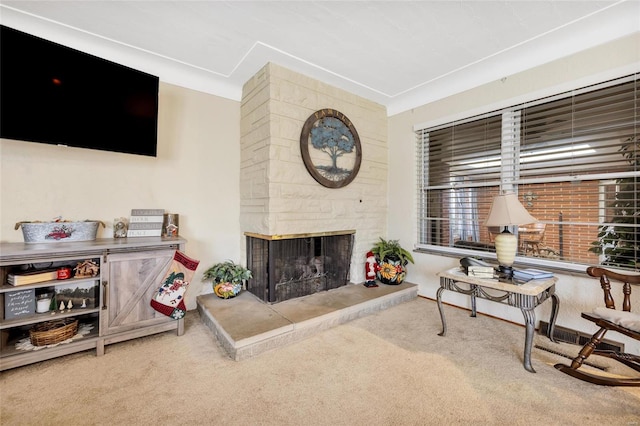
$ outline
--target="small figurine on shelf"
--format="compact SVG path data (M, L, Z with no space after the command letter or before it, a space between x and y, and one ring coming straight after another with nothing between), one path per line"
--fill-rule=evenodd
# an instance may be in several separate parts
M65 309L65 306L64 302L61 302L59 308L59 309L62 313Z
M73 308L73 305L71 300L69 300L67 304L67 309L70 310Z
M128 227L127 219L123 217L118 218L114 219L114 223L113 228L114 238L123 238L127 237L127 233Z
M377 263L373 252L370 251L367 253L365 269L366 273L366 280L364 286L367 287L379 287L376 283L376 269Z
M99 266L94 261L90 260L86 260L78 263L74 269L75 273L75 278L85 278L98 276L97 275L99 271Z
M83 298L82 301L81 309L82 308L86 308L87 306L86 301L87 300Z

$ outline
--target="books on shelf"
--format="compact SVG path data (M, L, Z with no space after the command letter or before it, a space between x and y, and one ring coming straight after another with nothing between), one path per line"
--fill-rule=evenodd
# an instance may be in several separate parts
M57 270L53 269L49 269L43 270L30 271L19 273L12 273L8 274L7 279L8 284L13 286L17 286L49 281L57 279Z
M158 221L161 225L163 221L163 215L144 215L136 216L132 215L130 218L130 225L138 223L158 223Z
M129 229L127 233L127 237L140 237L161 236L162 234L162 229L141 230Z
M138 222L130 223L128 229L139 230L149 230L162 229L162 221L158 222Z
M132 209L127 233L127 237L140 237L161 236L164 217L164 209Z
M161 219L164 214L164 209L132 209L131 212L131 216L159 216L161 217Z
M523 281L527 281L536 279L540 279L551 278L554 276L552 272L531 268L519 270L514 270L513 274L514 278Z

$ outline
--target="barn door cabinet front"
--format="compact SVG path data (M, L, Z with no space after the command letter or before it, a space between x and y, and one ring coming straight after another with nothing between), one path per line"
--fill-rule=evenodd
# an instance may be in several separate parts
M183 320L176 320L168 317L155 310L150 306L150 302L161 284L162 279L167 271L175 253L175 249L159 248L155 250L149 250L108 254L104 262L104 271L102 284L105 296L103 302L101 320L101 331L107 344L168 330L175 330L177 325L178 336L184 333Z

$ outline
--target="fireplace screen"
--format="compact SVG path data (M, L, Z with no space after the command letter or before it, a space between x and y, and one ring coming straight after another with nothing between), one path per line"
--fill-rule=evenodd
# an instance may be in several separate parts
M353 242L353 233L348 234L296 237L277 239L247 233L247 265L254 275L247 285L248 290L266 302L275 303L343 286L349 282L349 273Z

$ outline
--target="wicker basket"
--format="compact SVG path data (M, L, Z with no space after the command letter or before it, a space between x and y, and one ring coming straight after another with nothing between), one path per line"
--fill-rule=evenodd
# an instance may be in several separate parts
M29 331L31 343L35 346L42 346L56 344L68 339L74 336L78 329L78 320L71 318L49 321L37 324Z

